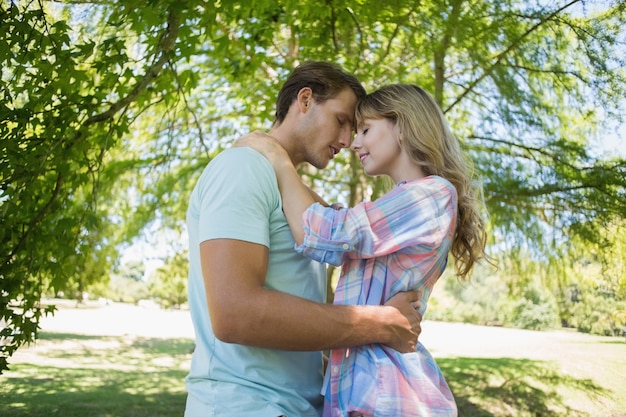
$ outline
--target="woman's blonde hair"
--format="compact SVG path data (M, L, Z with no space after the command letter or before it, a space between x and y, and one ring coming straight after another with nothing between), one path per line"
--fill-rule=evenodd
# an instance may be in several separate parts
M456 228L451 250L457 276L461 279L467 279L478 260L485 258L486 234L485 225L480 213L483 207L482 190L473 179L473 165L462 150L459 141L452 133L438 105L428 93L418 86L406 84L392 84L381 88L360 100L356 109L356 117L357 127L365 119L389 119L398 126L400 134L400 146L423 171L427 175L437 175L450 181L456 189L458 197L458 208Z

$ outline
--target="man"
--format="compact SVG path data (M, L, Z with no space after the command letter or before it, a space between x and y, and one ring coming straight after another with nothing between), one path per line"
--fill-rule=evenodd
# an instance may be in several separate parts
M415 351L420 318L411 304L419 299L416 292L400 293L384 306L344 306L325 304L325 266L296 253L292 234L282 211L280 195L273 168L263 156L252 149L243 147L225 150L207 166L191 196L187 219L190 247L189 304L196 335L196 345L186 382L188 394L185 416L273 417L282 416L319 416L322 408L321 390L323 371L321 350L372 343L382 343L404 352ZM358 80L331 64L316 61L297 66L278 94L276 120L270 132L288 152L295 166L307 162L318 168L324 168L339 150L349 146L354 124L354 110L357 100L366 94Z

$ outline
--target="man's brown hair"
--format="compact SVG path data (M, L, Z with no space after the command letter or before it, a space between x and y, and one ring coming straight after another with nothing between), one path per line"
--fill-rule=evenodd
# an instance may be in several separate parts
M311 88L315 101L321 103L336 96L347 88L351 89L359 100L366 96L366 91L360 82L352 75L347 73L337 65L332 63L315 61L311 61L300 64L296 67L285 82L278 94L276 106L275 123L279 124L283 122L293 101L296 100L298 94L301 89L307 87Z

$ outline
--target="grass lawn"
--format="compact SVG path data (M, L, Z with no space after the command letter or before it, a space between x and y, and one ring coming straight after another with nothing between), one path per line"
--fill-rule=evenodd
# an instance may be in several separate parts
M578 379L560 372L554 363L522 359L498 358L448 358L437 360L455 395L460 416L484 417L501 416L532 416L577 417L624 416L626 413L618 413L616 404L610 400L611 392L590 379Z
M43 330L37 344L19 351L10 363L10 370L0 376L0 416L5 417L141 417L182 416L186 397L183 381L189 366L193 339L185 337L156 337L130 334L102 336ZM489 357L457 355L438 357L436 348L433 353L456 397L460 417L524 417L621 417L626 416L626 343L624 339L584 337L577 337L545 351L547 359L507 357L507 352Z
M187 372L193 340L189 339L140 338L129 336L108 336L104 337L42 332L32 363L21 362L10 365L10 370L0 377L0 416L5 417L47 417L51 416L70 417L159 417L182 416L186 397L183 380Z

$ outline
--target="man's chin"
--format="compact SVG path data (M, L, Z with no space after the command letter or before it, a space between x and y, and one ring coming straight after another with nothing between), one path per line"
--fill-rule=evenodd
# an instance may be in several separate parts
M326 159L322 160L308 161L313 166L318 169L325 169L329 164L330 160L328 159Z

